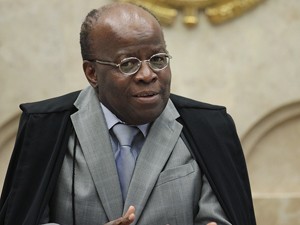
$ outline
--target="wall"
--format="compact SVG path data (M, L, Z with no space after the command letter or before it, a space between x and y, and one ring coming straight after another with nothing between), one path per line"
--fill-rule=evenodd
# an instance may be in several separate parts
M225 105L235 121L244 149L248 165L258 223L269 225L300 224L300 180L298 159L300 155L300 73L300 44L300 5L298 0L268 0L254 10L235 20L219 26L212 26L203 14L199 14L200 24L192 30L182 24L182 15L178 16L173 26L164 28L169 51L173 58L171 62L173 75L172 92L214 104ZM87 83L82 72L79 45L79 27L88 11L112 0L69 1L50 0L46 1L30 0L26 1L16 0L0 0L0 7L0 128L0 188L2 183L13 144L19 115L18 105L22 102L29 102L59 95L85 87Z

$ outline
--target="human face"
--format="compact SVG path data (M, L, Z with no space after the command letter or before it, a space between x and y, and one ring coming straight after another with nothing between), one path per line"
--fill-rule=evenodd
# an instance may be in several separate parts
M163 70L154 72L145 61L143 61L140 69L134 74L129 76L125 76L117 68L107 65L101 65L93 62L93 66L95 75L91 79L86 75L92 86L96 87L98 94L99 100L120 119L128 124L136 125L148 123L153 121L161 114L165 107L169 98L170 92L171 73L169 65ZM123 59L129 57L136 57L141 60L146 60L156 53L166 53L166 48L162 32L160 26L154 18L144 12L133 12L133 15L114 15L121 20L113 20L104 21L96 27L92 35L93 40L95 44L95 56L99 59L118 63ZM130 26L127 26L128 22L130 22Z

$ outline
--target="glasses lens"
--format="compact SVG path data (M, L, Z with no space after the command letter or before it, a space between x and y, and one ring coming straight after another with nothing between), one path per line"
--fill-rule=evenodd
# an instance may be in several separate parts
M155 70L159 70L163 69L168 65L169 59L167 54L156 54L158 55L153 55L150 59L149 61L150 63L151 68Z
M132 57L130 58L126 58L123 60L121 62L119 67L122 73L127 74L129 75L134 73L138 70L140 66L140 61L136 58Z

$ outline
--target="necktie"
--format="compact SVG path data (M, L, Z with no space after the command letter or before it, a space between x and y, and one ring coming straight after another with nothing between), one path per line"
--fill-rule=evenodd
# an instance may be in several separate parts
M119 179L120 181L123 198L124 202L125 201L127 194L131 178L134 170L135 164L135 159L131 151L131 146L134 138L138 132L138 128L122 124L118 123L120 124L116 124L113 128L113 131L115 134L120 144L120 151L116 159L116 163L118 171Z

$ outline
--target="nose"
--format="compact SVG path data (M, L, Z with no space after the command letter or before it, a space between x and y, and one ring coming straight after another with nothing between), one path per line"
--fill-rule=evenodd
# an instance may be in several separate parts
M141 66L137 73L134 75L136 80L140 82L149 83L156 81L158 77L156 73L150 68L149 64L145 61L144 60L141 64Z

